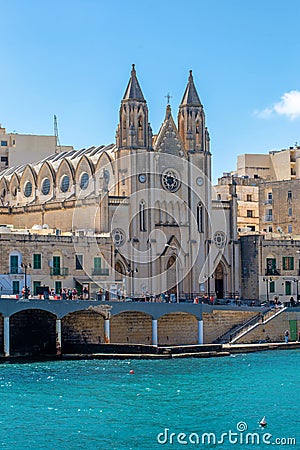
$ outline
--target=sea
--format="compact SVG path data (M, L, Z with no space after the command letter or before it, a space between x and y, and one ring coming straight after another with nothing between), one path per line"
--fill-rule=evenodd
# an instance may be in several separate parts
M33 449L58 450L62 449L109 450L136 450L200 448L204 449L291 448L300 450L300 350L283 350L233 355L228 357L201 359L133 360L96 360L0 363L0 449L19 450ZM266 426L262 427L259 422L265 417Z

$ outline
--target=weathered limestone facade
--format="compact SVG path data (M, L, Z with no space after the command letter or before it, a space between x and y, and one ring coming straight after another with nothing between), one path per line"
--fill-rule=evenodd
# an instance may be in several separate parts
M260 230L267 232L273 232L287 238L300 235L300 205L298 200L300 197L300 179L290 179L292 180L280 181L262 181L259 185L259 197L260 201L259 205L260 213Z
M149 120L148 106L141 89L133 65L130 79L120 106L119 119L115 144L52 154L37 162L7 169L0 174L0 194L2 202L0 207L1 225L26 230L28 236L52 231L57 235L69 233L77 238L61 249L62 242L55 247L52 239L41 241L36 238L24 238L24 242L32 243L27 250L18 237L7 234L14 245L15 255L11 255L5 250L4 266L10 256L18 256L17 264L32 261L31 251L40 252L44 263L40 271L30 271L31 282L44 280L52 287L59 286L60 278L55 278L55 271L61 277L71 277L62 280L66 287L75 287L79 277L89 277L88 283L99 283L94 278L99 270L102 276L110 276L109 283L104 285L104 289L116 289L108 285L115 281L125 295L135 297L166 292L182 295L213 294L220 298L232 297L240 292L239 269L239 249L236 226L237 203L235 192L229 200L216 201L211 184L211 157L209 133L206 126L204 109L197 92L191 71L178 112L178 124L174 121L170 105L166 107L165 117L158 134L153 136ZM86 242L85 236L107 237L96 254ZM83 270L80 274L74 267L74 260L77 253L83 261ZM47 279L47 265L54 268L52 281ZM90 260L100 258L93 267ZM73 286L69 285L73 276Z
M295 302L300 298L300 290L299 286L300 278L300 240L277 238L269 236L253 235L249 235L240 237L241 245L242 288L242 294L243 298L256 300L258 297L261 302L268 302L273 300L275 295L281 303L290 303L291 296Z
M232 185L235 184L236 190L238 210L237 215L237 229L239 234L251 232L259 232L259 184L260 180L257 178L242 177L230 176L227 174L218 179L218 183L215 187L218 201L226 200L230 200L231 198Z
M0 265L0 280L1 294L18 294L25 285L25 269L20 265L25 264L32 266L27 268L27 284L31 289L33 296L37 286L48 286L58 294L62 288L72 288L79 284L79 288L84 285L88 285L91 296L95 298L100 286L103 286L108 292L115 283L114 275L106 262L108 249L110 257L115 255L110 250L112 243L109 236L57 236L53 234L46 235L10 232L0 234L0 250L1 254ZM79 254L82 265L77 262Z

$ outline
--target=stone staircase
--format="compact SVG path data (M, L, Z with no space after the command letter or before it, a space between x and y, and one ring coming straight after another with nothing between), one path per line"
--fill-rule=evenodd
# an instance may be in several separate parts
M263 314L260 314L258 318L255 323L249 323L232 333L230 340L228 341L232 344L236 343L236 342L247 334L254 330L259 326L268 324L271 321L276 318L284 312L287 308L285 307L286 308L276 309L270 309Z
M258 313L258 314L245 321L242 323L237 324L233 326L223 334L213 341L213 343L216 343L223 344L231 342L232 337L239 333L240 332L245 329L247 329L252 325L260 321L261 319L261 313Z

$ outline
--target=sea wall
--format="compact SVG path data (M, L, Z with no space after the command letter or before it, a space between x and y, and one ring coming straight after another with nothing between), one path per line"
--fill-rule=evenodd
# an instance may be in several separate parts
M58 354L103 353L103 347L109 343L116 345L156 345L160 347L181 346L192 346L200 343L211 344L218 341L221 336L232 331L236 327L242 325L250 319L263 313L265 310L261 308L180 303L176 304L137 302L128 303L124 302L44 301L30 300L29 302L0 299L0 355L10 356ZM284 331L289 328L291 340L296 340L300 324L300 308L289 308L271 320L267 320L238 340L237 343L256 343L260 341L284 341Z
M295 341L297 338L298 331L300 331L300 311L293 311L290 309L269 320L264 323L261 323L252 330L239 339L234 343L239 344L256 343L260 341L284 342L284 334L287 329L290 333L290 340Z

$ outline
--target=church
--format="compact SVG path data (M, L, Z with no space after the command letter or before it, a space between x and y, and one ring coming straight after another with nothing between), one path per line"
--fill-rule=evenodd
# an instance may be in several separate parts
M197 91L191 70L178 112L176 124L169 103L166 108L163 122L157 134L153 134L148 117L148 107L137 77L135 66L132 65L131 75L121 103L115 144L54 153L40 161L6 169L0 173L1 221L2 227L9 227L11 236L21 230L31 236L40 233L48 235L48 239L33 251L40 254L46 265L30 276L50 285L59 281L59 287L74 287L79 278L76 270L81 270L81 279L90 286L102 287L108 292L118 289L124 297L139 298L167 293L177 300L212 295L218 298L231 298L240 294L240 261L236 222L237 204L235 185L231 185L231 197L225 201L218 200L211 182L211 161L210 138L206 123L204 109ZM61 251L55 247L55 239L69 235L68 247ZM22 252L18 243L11 253L18 252L19 264L22 260ZM45 278L47 263L51 268L51 278ZM2 264L2 273L11 271ZM66 266L65 274L59 269ZM80 268L76 266L80 258Z

